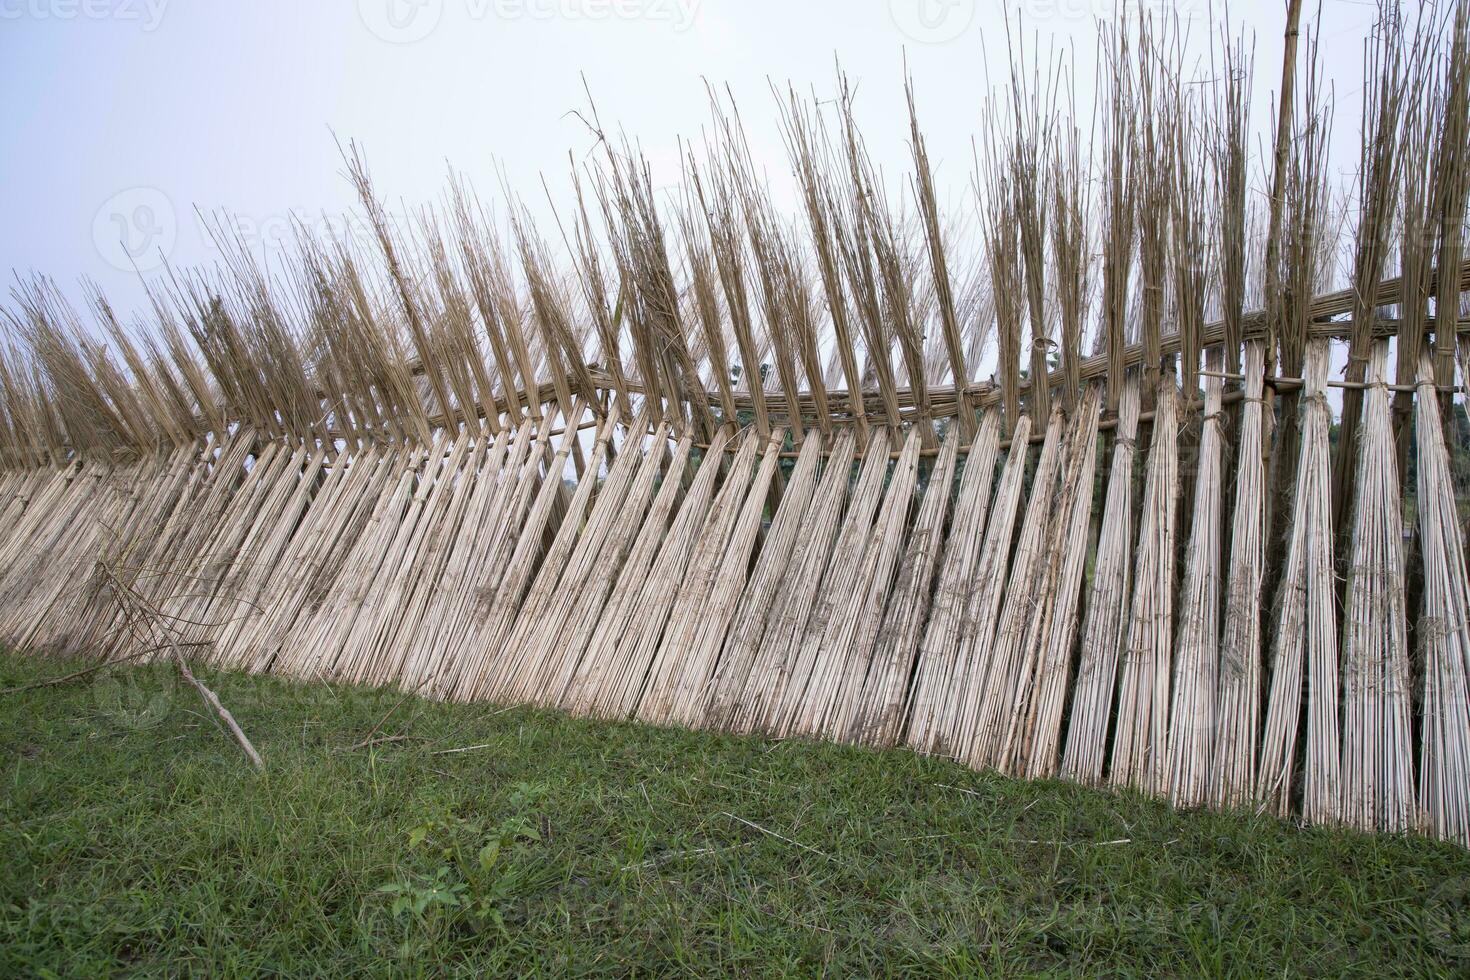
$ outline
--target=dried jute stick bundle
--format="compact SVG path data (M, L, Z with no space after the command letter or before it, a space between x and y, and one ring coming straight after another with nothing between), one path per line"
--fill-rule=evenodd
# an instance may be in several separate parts
M672 706L666 720L679 726L692 727L700 723L706 714L712 689L712 681L731 620L745 586L751 558L779 462L785 430L777 427L768 438L760 465L746 492L744 502L727 536L727 544L707 588L698 604L698 613L688 618L695 631L684 646L682 655L673 661Z
M1127 375L1119 399L1119 413L1111 466L1089 595L1076 683L1073 687L1072 710L1061 766L1061 777L1092 785L1103 782L1103 763L1107 757L1108 731L1117 685L1117 667L1126 636L1126 609L1132 581L1133 466L1135 462L1139 404L1138 375Z
M1171 667L1175 527L1178 493L1177 422L1177 393L1172 375L1166 375L1159 381L1133 577L1133 590L1124 655L1117 722L1109 778L1111 785L1132 787L1147 793L1160 794L1167 790L1167 721Z
M1180 621L1175 645L1172 704L1169 717L1168 754L1170 802L1179 807L1199 807L1206 802L1216 714L1219 649L1219 615L1222 492L1221 475L1221 414L1223 389L1220 351L1215 347L1206 360L1211 372L1205 376L1205 400L1198 451L1194 502L1179 611Z
M1005 591L1005 578L1025 471L1031 424L1029 416L1022 416L1016 420L1008 456L999 481L976 572L970 583L961 630L961 641L948 708L936 743L939 752L957 758L965 758L974 741L995 633L996 620Z
M1060 773L1064 778L1096 786L1102 780L1116 686L1117 668L1125 635L1125 613L1131 586L1132 490L1140 402L1138 377L1134 374L1127 377L1119 397L1118 416L1106 497L1094 562L1067 735Z
M1210 803L1217 807L1242 806L1251 799L1260 731L1260 712L1262 692L1262 612L1260 608L1265 546L1265 493L1263 385L1264 356L1262 343L1253 340L1246 343L1244 363L1244 400L1239 417L1239 439L1236 455L1235 509L1230 532L1230 562L1226 590L1224 634L1220 650L1216 728L1210 768Z
M203 591L191 614L192 621L183 632L188 642L209 642L200 649L202 659L217 665L231 664L231 650L222 642L232 626L250 613L252 606L246 597L259 592L262 580L276 570L280 552L308 502L326 452L320 447L297 446L289 450L284 444L271 466L262 467L258 459L249 476L257 482L254 505L239 514L237 529L223 548L234 553L211 590Z
M559 503L563 489L560 474L564 471L567 455L577 447L576 434L568 431L551 467L518 542L508 573L499 583L487 609L485 625L481 631L482 666L475 672L478 679L462 699L503 700L502 692L512 687L515 681L514 663L505 652L514 645L515 630L529 624L528 611L543 609L569 557L586 514L617 420L610 415L601 425L585 468L566 510L555 525L555 533L538 566L536 560L544 545L544 535L553 524L553 512Z
M1419 627L1424 677L1419 797L1427 833L1470 847L1470 683L1466 683L1470 662L1470 592L1454 490L1444 438L1430 351L1422 351L1417 378L1415 428L1417 440L1417 502L1424 573L1424 608Z
M859 588L866 545L883 495L884 476L888 468L889 443L887 433L880 430L872 434L841 528L829 556L823 563L826 570L814 591L812 611L803 632L794 637L798 652L775 714L770 733L783 737L795 734L817 735L821 721L808 698L808 687L815 684L814 691L821 689L835 659L846 652L839 633L846 623L845 614L854 591Z
M330 676L351 629L361 616L364 604L378 577L379 570L408 514L425 456L423 449L408 447L392 452L389 463L389 478L381 486L370 517L326 592L323 600L299 626L291 642L302 658L295 661L297 675L308 677Z
M895 463L880 512L872 530L856 584L849 596L847 612L834 617L840 628L835 634L829 629L827 671L822 676L822 685L808 686L808 705L819 719L817 730L824 738L840 740L851 727L877 645L883 612L901 552L903 532L912 508L925 422L911 426L899 458Z
M1050 414L1044 442L1033 475L1031 491L1011 565L999 622L984 671L973 731L954 747L965 761L975 767L1001 768L1007 733L1025 663L1028 632L1036 621L1036 613L1044 601L1043 592L1046 547L1054 523L1049 519L1055 505L1056 485L1061 463L1064 426L1062 411L1059 404Z
M711 684L711 689L702 726L723 730L731 727L740 698L750 678L771 611L778 602L783 581L794 566L793 558L802 526L816 489L824 444L821 432L809 432L803 442L798 458L761 546L753 569L742 593Z
M368 649L372 650L371 668L360 678L377 686L400 682L405 660L411 651L411 639L419 629L427 595L426 584L436 586L459 518L470 494L470 475L478 465L479 454L470 444L468 432L462 432L440 467L427 467L420 483L429 482L428 498L415 525L407 533L402 552L393 559L392 574L384 573L392 585L377 609L377 626L368 636Z
M164 526L201 481L205 471L197 444L177 451L169 458L116 470L105 466L43 468L20 490L10 538L0 549L6 556L5 572L0 574L0 593L5 597L0 609L0 620L7 623L2 635L18 640L17 648L80 650L106 657L116 648L120 613L94 572L100 554L106 564L127 562L130 577L142 574L149 546L167 535ZM144 481L137 493L119 493L113 478ZM77 581L89 581L89 588L77 589Z
M445 570L444 582L424 619L433 627L423 633L417 654L401 677L402 687L441 699L449 695L459 682L471 636L474 611L479 600L482 582L502 568L531 501L545 444L540 440L531 442L532 426L527 420L516 428L514 442L494 472L488 466L481 471L475 497L464 519L465 533L459 534Z
M1347 823L1360 829L1399 832L1418 826L1412 762L1411 683L1407 646L1404 589L1403 521L1387 382L1388 341L1375 342L1368 367L1368 387L1363 403L1350 558L1344 607L1343 676L1342 816Z
M497 681L502 644L513 625L526 584L531 578L555 509L563 490L562 475L577 440L577 431L569 426L540 479L530 508L512 536L513 548L503 562L488 566L486 576L477 587L469 632L458 679L449 691L453 699L465 701L483 698ZM536 483L536 474L523 472L522 480ZM528 468L535 470L534 452ZM572 414L580 418L581 406ZM538 436L538 445L546 444Z
M1028 657L1002 757L1006 771L1033 778L1054 776L1058 764L1062 719L1068 693L1091 519L1101 393L1097 386L1089 386L1083 393L1073 417L1057 495L1056 515L1043 586L1044 616L1040 616L1028 640Z
M530 630L517 665L522 680L520 688L510 694L510 699L552 706L559 701L583 651L583 645L570 639L597 613L625 552L622 543L626 529L636 528L651 498L662 455L660 451L643 452L643 439L647 429L635 425L597 494L596 502L552 598ZM662 449L668 434L667 424L658 425L649 445Z
M620 570L618 579L591 636L573 679L561 701L563 707L577 714L593 714L598 696L617 674L618 666L615 656L620 637L631 628L630 622L640 594L669 528L670 517L679 498L692 444L692 433L687 430L673 450L657 494L640 528L631 552Z
M839 527L854 461L855 437L851 429L840 430L810 505L804 514L790 562L770 612L746 684L731 706L728 725L734 732L771 731L788 685L795 675L803 638Z
M930 605L933 582L944 543L943 531L953 491L954 474L961 435L957 427L950 427L936 461L895 582L855 714L840 738L848 742L884 747L895 745L902 733L914 663Z
M614 665L608 672L608 680L593 705L593 713L604 718L627 718L636 710L650 676L650 671L678 594L711 511L726 444L734 436L729 427L722 427L713 438L711 447L700 460L699 467L646 579L642 582L636 605L629 619L630 628L618 637ZM748 433L743 437L741 449L752 448L745 456L747 468L753 456L753 437Z
M129 584L157 606L164 615L198 622L197 608L214 590L235 557L232 548L243 515L252 513L259 478L251 479L253 469L269 473L279 452L279 444L271 442L256 456L257 433L243 427L223 446L219 458L206 481L206 489L189 518L180 547L152 567L162 571L157 576L144 572Z
M454 618L454 605L467 590L462 574L465 545L478 539L483 523L474 519L483 513L485 497L493 495L506 468L512 468L506 458L511 430L503 429L492 439L483 428L473 435L474 446L463 468L451 478L450 501L429 544L421 555L421 567L406 598L393 643L404 647L395 679L407 691L427 692L432 677L426 675L427 662L438 651L452 644L452 638L440 639L440 630Z
M588 575L616 521L625 498L646 456L639 451L649 420L646 411L627 432L628 440L609 468L605 479L596 480L596 468L583 474L581 481L599 483L585 521L577 519L573 546L556 576L540 573L502 653L507 666L495 699L511 703L544 703L551 680L549 673L555 671L562 652L556 643L556 634L573 607L584 576ZM657 454L650 454L654 468L658 462Z
M985 413L965 461L952 520L927 625L919 646L909 707L905 744L917 751L932 754L948 750L941 743L951 708L964 616L979 560L999 444L999 413L992 411Z
M239 641L250 649L249 669L257 673L273 669L293 675L307 653L291 642L300 625L309 622L354 549L392 475L390 455L372 446L358 453L350 465L339 456L308 511L307 520L297 532L274 580L270 603L260 621L247 625L248 634Z
M1301 442L1291 520L1292 533L1280 579L1271 680L1255 793L1258 806L1285 817L1292 807L1304 682L1306 686L1306 731L1301 814L1307 823L1336 823L1340 812L1340 745L1338 707L1339 677L1336 605L1336 581L1333 555L1329 431L1332 416L1324 394L1328 364L1328 343L1321 339L1308 345L1304 363L1305 384L1301 425Z
M378 685L391 683L397 676L397 648L392 642L392 631L410 589L414 570L434 545L435 531L448 505L455 474L460 470L468 453L468 438L463 434L456 436L446 452L447 433L441 433L417 477L411 497L386 549L380 555L363 600L351 619L342 623L347 635L330 670L331 675L351 682Z
M254 547L247 543L248 560L241 563L238 575L226 583L217 599L220 607L211 609L207 620L219 624L213 636L213 653L216 662L234 669L245 666L252 652L249 646L240 642L251 622L263 616L272 582L282 573L283 559L299 527L312 508L317 490L323 483L322 471L328 462L328 451L324 446L313 451L299 472L293 467L291 477L278 489L277 507L263 509L253 533Z
M680 700L683 662L695 645L700 629L704 604L714 588L722 560L731 542L751 481L759 437L748 432L733 459L690 553L688 563L677 571L677 579L668 583L674 600L670 607L667 625L649 665L646 682L634 713L639 720L657 724L669 724ZM781 433L777 429L767 439L781 440Z

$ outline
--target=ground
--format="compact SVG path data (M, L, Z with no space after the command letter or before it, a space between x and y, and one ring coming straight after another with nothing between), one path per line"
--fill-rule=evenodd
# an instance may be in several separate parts
M112 670L55 686L0 695L0 975L73 975L109 972L247 974L453 973L809 975L1064 973L1163 975L1450 975L1470 972L1470 859L1457 846L1296 828L1259 816L1175 812L1154 801L1051 782L1021 783L911 754L603 723L523 708L434 704L394 692L202 672L266 758L260 775L164 666ZM72 671L77 665L0 654L0 688L11 689Z

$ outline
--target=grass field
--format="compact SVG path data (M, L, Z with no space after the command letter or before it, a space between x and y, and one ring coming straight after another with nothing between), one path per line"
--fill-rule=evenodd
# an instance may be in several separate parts
M1260 817L1176 813L1153 801L1057 784L1017 782L908 754L597 723L541 711L403 701L365 747L354 748L401 698L397 693L204 673L263 753L268 769L259 775L165 667L138 667L91 676L65 685L0 695L0 975L78 975L104 971L335 974L365 971L772 975L952 974L1086 971L1093 974L1461 974L1470 969L1470 859L1451 845L1294 829ZM75 667L0 654L0 687L15 688Z

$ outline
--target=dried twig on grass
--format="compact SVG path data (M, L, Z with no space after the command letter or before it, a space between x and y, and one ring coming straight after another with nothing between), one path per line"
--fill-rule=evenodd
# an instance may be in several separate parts
M257 770L264 770L263 760L234 717L222 703L216 693L197 679L188 666L187 662L178 648L174 646L172 653L181 675L194 688L227 728L233 738Z
M389 719L408 699L419 691L430 678L426 677L414 688L404 692L359 741L347 747L344 751L354 751L387 740L374 738L377 733ZM403 736L391 736L388 738L401 739Z
M182 653L185 642L180 639L178 626L130 584L124 581L106 563L98 562L94 568L98 585L113 597L118 606L130 637L144 647L168 652L185 681L193 687L222 723L256 769L264 769L264 761L234 717L220 700L215 692L198 680L189 667Z
M60 676L0 690L0 695L14 694L58 686L87 677L106 668L114 667L140 659L160 651L159 647L147 647L118 658L101 660L87 667ZM195 643L188 646L203 646L208 644L202 643Z

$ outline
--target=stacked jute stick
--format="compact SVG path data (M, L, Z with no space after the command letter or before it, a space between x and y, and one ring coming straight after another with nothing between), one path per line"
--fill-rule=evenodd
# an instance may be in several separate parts
M559 224L571 275L518 201L502 231L463 181L408 225L388 215L354 146L346 164L372 234L367 241L318 239L304 228L282 275L265 273L226 224L214 227L224 262L148 283L152 320L125 327L97 290L84 289L91 325L49 279L20 280L6 309L0 359L0 640L28 652L83 651L118 660L163 654L226 668L399 687L429 697L531 704L609 719L910 749L1009 774L1141 791L1180 805L1251 808L1315 823L1470 841L1470 593L1463 535L1466 423L1455 364L1470 273L1463 237L1470 186L1470 0L1416 10L1385 4L1368 50L1359 223L1340 241L1331 213L1330 117L1314 34L1292 21L1278 115L1253 133L1250 60L1227 40L1222 77L1190 78L1173 27L1121 22L1104 38L1098 126L1070 118L1065 93L1026 91L1040 66L1017 63L1011 98L992 101L973 179L978 232L944 216L909 83L911 185L891 185L867 151L845 76L830 101L781 96L780 115L804 225L783 222L733 106L715 103L710 138L680 159L685 194L665 195L634 146L600 141ZM174 650L138 649L137 603L176 624ZM1273 149L1263 194L1251 188L1247 149L1257 134Z

